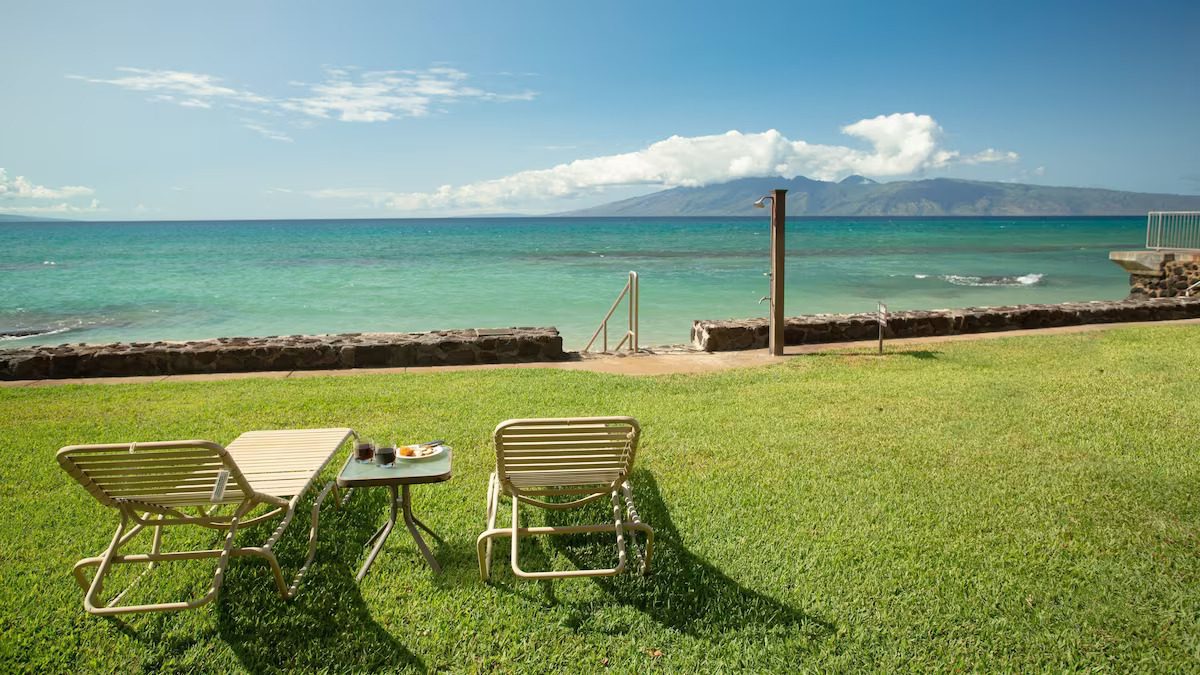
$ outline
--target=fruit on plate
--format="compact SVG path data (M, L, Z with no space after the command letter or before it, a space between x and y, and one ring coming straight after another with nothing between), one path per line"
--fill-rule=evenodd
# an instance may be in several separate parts
M398 456L409 459L417 459L435 456L443 450L443 445L439 442L434 445L426 444L408 445L399 447L397 451Z

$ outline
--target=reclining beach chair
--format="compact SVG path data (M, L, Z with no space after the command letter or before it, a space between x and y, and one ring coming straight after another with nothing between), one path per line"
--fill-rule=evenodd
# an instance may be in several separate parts
M315 554L319 508L335 483L329 481L312 506L307 558L289 586L272 550L295 515L296 507L340 447L354 432L347 428L326 429L245 432L226 447L202 440L67 446L57 452L58 463L102 504L120 511L120 523L108 548L100 555L78 561L73 570L77 583L85 590L84 607L89 613L103 615L196 608L217 598L230 557L249 555L264 558L270 564L280 597L293 598ZM212 583L204 595L188 601L120 606L120 599L159 562L216 557L217 561ZM164 552L161 548L164 527L193 526L224 532L223 546L217 549ZM100 599L105 578L114 564L148 563L146 571L107 603ZM237 546L234 542L238 529L278 517L282 519L262 546ZM150 553L122 555L119 551L147 527L154 529ZM89 584L84 569L99 567Z
M634 505L629 476L635 457L640 431L637 421L630 417L592 417L588 418L518 419L503 422L495 428L496 471L490 475L487 496L487 529L477 539L480 574L484 581L490 578L493 538L511 537L511 567L516 576L530 579L617 575L626 568L626 531L632 541L636 532L643 532L646 539L640 567L643 574L649 571L653 540L653 529L640 521ZM616 534L618 564L613 568L530 572L519 567L518 544L520 536L553 535L610 531ZM522 503L554 510L571 509L609 496L612 502L613 522L604 524L549 527L519 527L518 507ZM512 521L509 527L496 528L501 494L512 500ZM551 502L541 498L558 496L575 497L567 502Z

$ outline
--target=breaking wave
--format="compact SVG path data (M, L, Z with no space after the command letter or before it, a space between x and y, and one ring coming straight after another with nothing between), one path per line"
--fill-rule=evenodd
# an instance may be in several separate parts
M67 326L63 327L50 329L0 329L0 342L14 340L19 340L33 338L38 338L63 333L70 331L73 327Z
M1044 280L1044 273L1030 273L1022 275L1002 276L943 275L936 276L937 278L956 286L985 287L1018 287L1038 285ZM927 279L930 275L914 274L915 279Z

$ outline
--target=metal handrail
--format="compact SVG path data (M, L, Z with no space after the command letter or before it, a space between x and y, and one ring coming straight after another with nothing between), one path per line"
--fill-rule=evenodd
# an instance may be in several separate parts
M1156 250L1200 250L1200 212L1190 211L1152 211L1147 214L1146 248Z
M1189 287L1185 289L1183 295L1186 297L1191 297L1192 293L1196 288L1200 287L1200 281L1197 281L1189 286Z
M620 351L623 345L628 344L631 351L635 353L638 351L639 291L638 273L630 270L626 284L606 314L600 325L593 334L582 352L588 353L596 341L598 336L602 335L603 353L609 353L608 346L608 323L613 314L623 300L628 296L628 321L627 330L615 346L613 351Z

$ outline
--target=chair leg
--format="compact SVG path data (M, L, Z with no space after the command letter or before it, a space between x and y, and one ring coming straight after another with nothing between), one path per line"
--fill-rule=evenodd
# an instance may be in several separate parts
M487 494L485 498L485 503L487 515L487 529L477 538L477 552L481 579L485 582L489 580L492 559L493 541L489 533L495 529L499 503L499 491L497 475L493 472L489 478Z
M544 527L524 528L519 527L519 515L518 511L520 500L514 496L513 501L512 523L508 531L501 531L511 537L511 567L515 576L532 579L596 576L612 576L622 573L626 566L626 558L622 524L614 490L613 494L614 514L614 522L610 524L589 526ZM601 531L615 533L617 537L619 561L617 567L602 569L583 569L559 571L529 572L521 569L519 563L519 540L521 536L544 534L557 535Z
M643 576L649 575L651 566L654 542L654 530L648 525L642 523L631 525L631 529L635 529L644 533L645 537L645 542L642 553L640 571Z
M289 585L286 580L273 548L294 516L294 509L289 508L284 520L263 547L243 547L240 552L262 558L267 561L271 569L278 593L282 599L287 600L294 598L304 577L307 573L316 555L320 508L330 493L336 489L336 483L330 480L318 495L311 509L308 549L306 558Z
M621 573L627 566L627 553L626 534L639 558L639 571L644 575L649 573L654 549L654 529L642 522L634 504L631 485L627 481L609 495L612 502L613 521L607 524L558 527L519 527L519 498L513 497L512 523L504 528L497 528L495 524L501 493L498 480L493 473L487 495L488 529L479 535L477 542L481 578L486 581L490 576L491 551L492 539L499 537L511 537L511 562L514 575L523 578L555 578L589 576L608 576ZM619 564L614 568L573 570L557 572L528 572L520 569L518 543L519 537L599 532L613 532L617 538ZM639 546L635 536L639 533L644 536L644 546Z
M151 559L147 564L145 570L135 578L121 591L108 601L106 606L111 607L116 606L126 594L136 586L154 570L159 561L153 558L161 553L161 545L163 529L161 525L153 526L153 536L150 555ZM144 522L151 514L144 514L141 521L124 535L119 543L118 549L134 539L146 525ZM156 519L161 521L164 517L160 514ZM77 574L77 581L83 575ZM88 584L83 584L86 591Z
M319 520L319 511L329 492L337 490L336 483L331 480L318 496L312 507L308 550L305 561L299 570L289 590L288 598L294 597L297 592L298 588L316 555ZM339 499L335 496L334 503L336 508Z
M214 600L223 583L225 571L230 557L238 553L233 544L240 519L252 508L254 504L242 504L233 515L226 532L223 547L219 550L191 551L166 553L156 552L145 554L122 556L117 554L121 546L129 542L140 527L131 528L126 534L129 516L122 510L122 521L109 547L103 555L78 561L74 569L77 582L84 582L83 568L94 566L99 567L85 594L84 603L85 610L92 614L108 616L126 613L160 611L172 611L198 607ZM210 587L203 596L189 601L122 606L117 604L129 589L128 587L108 603L102 605L99 596L103 589L104 579L114 564L139 563L151 563L170 560L196 559L217 556L218 561Z
M618 564L617 569L624 570L627 563L627 554L625 540L622 503L621 505L617 490L613 490L611 496L612 509L616 534L618 553Z
M154 527L154 531L151 549L151 553L155 555L159 554L161 550L161 546L163 530L162 526L160 525ZM147 569L152 569L156 566L156 562L150 562ZM164 518L160 515L158 519L161 520Z
M518 512L520 499L519 501L514 494L511 499L512 503L510 538L510 563L514 573L523 573L520 569L518 564L519 550L519 516Z
M645 544L640 555L641 561L641 573L645 575L649 574L651 559L653 551L654 531L649 525L642 523L638 514L633 500L632 487L629 481L625 481L621 487L625 502L626 512L630 522L628 526L631 530L643 532L645 536Z
M104 553L97 556L83 559L77 562L72 571L76 581L83 591L88 591L92 583L82 571L88 567L96 567L101 564L108 553L107 547ZM124 517L115 536L117 540L116 547L118 549L131 541L146 527L139 523L126 530L127 522ZM113 562L121 562L119 555Z
M250 503L239 506L231 518L230 525L225 534L225 539L222 553L218 559L218 563L211 589L195 606L205 604L215 598L223 583L226 570L234 544L236 532L241 519L254 507Z
M90 600L101 592L103 588L103 581L111 566L115 555L122 543L122 537L128 524L128 519L126 512L121 511L121 520L109 546L99 559L99 569L90 584L85 595L85 608L92 612ZM78 562L75 569L75 574L77 581L83 580L81 566Z

